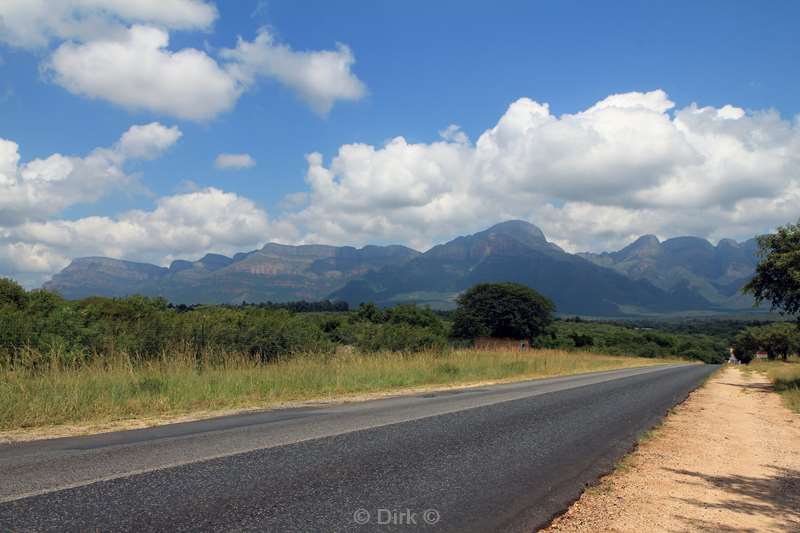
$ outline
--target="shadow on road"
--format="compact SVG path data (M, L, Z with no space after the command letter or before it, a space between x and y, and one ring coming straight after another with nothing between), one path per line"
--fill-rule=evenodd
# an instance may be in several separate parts
M767 477L753 477L738 475L715 476L684 470L668 468L665 470L688 477L685 483L701 486L711 486L723 491L729 495L729 501L709 503L698 499L681 499L681 501L706 509L723 509L748 515L761 515L776 522L780 531L800 532L800 471L766 465L773 474ZM708 531L719 531L719 526L709 522L678 516L688 523L693 530ZM740 529L732 528L724 531L748 532L753 530L744 528Z

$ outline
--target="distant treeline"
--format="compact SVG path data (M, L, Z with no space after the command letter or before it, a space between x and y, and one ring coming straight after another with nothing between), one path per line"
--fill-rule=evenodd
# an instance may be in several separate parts
M275 302L270 301L258 303L249 303L245 301L238 305L222 305L222 307L231 308L251 308L277 310L280 309L291 311L296 313L345 312L349 311L349 305L347 302L326 300L309 302L301 299L301 301ZM169 304L169 307L179 312L183 312L195 310L204 306L197 304L192 305L180 304L177 305Z
M643 357L657 357L670 356L702 361L706 363L721 363L727 360L731 341L726 334L702 333L687 333L657 329L654 323L644 326L623 322L596 322L577 319L562 319L554 323L555 337L546 341L548 347L567 349L580 349L609 354L625 354ZM737 324L731 323L728 327L735 328Z
M451 338L452 316L409 304L383 310L369 303L351 311L341 302L303 302L224 305L173 306L163 299L137 296L122 298L89 298L69 302L57 294L42 290L26 291L13 281L0 279L0 367L34 368L50 364L78 366L88 361L122 354L134 361L167 358L177 349L197 353L197 360L211 360L225 353L235 352L263 361L305 354L333 354L338 350L413 352L469 346L470 342ZM709 362L720 362L726 359L731 341L729 335L664 331L631 325L557 319L545 333L533 340L533 346L650 357L683 357Z

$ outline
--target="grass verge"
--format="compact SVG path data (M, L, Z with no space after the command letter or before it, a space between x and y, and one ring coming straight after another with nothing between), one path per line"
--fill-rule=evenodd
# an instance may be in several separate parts
M199 364L192 354L172 353L158 360L135 364L123 357L78 369L47 369L34 372L0 372L0 431L82 424L96 424L143 417L179 415L190 413L268 407L298 401L331 399L369 393L388 392L411 388L554 376L683 361L663 359L650 359L547 350L527 351L492 351L454 350L449 352L406 355L387 353L364 355L351 353L332 356L303 356L268 364L256 364L244 355L228 354L215 358L215 364Z
M755 361L748 365L748 369L763 372L770 378L773 383L775 390L780 393L786 405L794 411L800 413L800 359L796 356L786 361Z

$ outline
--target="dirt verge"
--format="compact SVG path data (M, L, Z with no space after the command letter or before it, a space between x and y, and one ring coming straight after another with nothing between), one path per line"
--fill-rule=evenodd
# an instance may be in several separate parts
M673 411L659 428L653 431L634 452L624 459L617 470L586 491L575 504L544 531L551 532L609 532L673 531L777 532L800 531L800 416L788 410L773 390L768 379L760 373L746 373L735 367L729 367L718 373Z

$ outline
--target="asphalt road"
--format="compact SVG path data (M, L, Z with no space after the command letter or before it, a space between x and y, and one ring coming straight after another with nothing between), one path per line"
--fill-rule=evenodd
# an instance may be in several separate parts
M0 446L0 531L204 531L208 530L319 531L532 531L549 521L631 448L637 436L656 423L717 367L686 365L606 372L348 404L277 410L132 431Z

